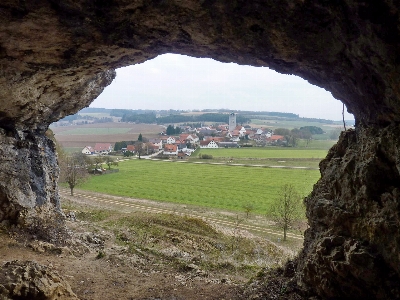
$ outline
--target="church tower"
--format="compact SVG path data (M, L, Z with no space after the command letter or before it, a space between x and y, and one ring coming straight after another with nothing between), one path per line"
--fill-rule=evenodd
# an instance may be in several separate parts
M230 132L234 130L236 127L236 115L235 113L231 113L229 116L229 130Z

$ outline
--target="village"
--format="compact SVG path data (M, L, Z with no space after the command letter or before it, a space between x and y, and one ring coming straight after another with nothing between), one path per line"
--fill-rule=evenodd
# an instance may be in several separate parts
M225 124L213 126L204 126L199 128L195 128L188 126L183 126L183 132L178 135L167 135L166 131L162 131L159 138L153 138L147 139L140 135L138 141L122 141L114 144L110 143L97 143L93 146L85 146L81 152L87 155L97 155L122 154L125 156L130 156L135 154L146 155L151 155L158 154L166 156L177 157L182 159L187 156L190 156L198 147L203 148L239 148L243 146L247 146L286 145L286 138L282 135L275 135L271 129L256 128L252 128L248 125L236 125L236 113L229 114L229 124Z

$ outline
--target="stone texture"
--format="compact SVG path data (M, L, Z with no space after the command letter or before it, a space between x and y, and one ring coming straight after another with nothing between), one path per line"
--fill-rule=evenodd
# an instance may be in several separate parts
M13 261L5 263L1 268L0 273L0 298L5 300L20 299L43 300L78 300L78 299L71 289L70 285L54 271L47 267L32 261Z
M326 298L336 297L358 299L400 299L400 226L400 173L400 128L396 124L379 130L375 128L358 128L342 133L338 143L330 150L327 157L320 163L321 177L310 196L306 200L308 217L310 228L306 231L304 249L300 255L298 271L300 285L312 287L313 291Z
M59 198L57 185L58 171L56 158L54 154L55 148L53 141L42 135L21 131L0 129L0 159L2 163L2 168L0 168L0 221L9 220L13 222L22 224L24 222L21 213L24 209L32 209L37 206L41 206L43 210L48 206L57 209L59 206Z
M330 91L356 116L357 128L344 134L321 165L321 179L306 202L310 228L306 234L305 247L298 260L298 281L302 288L328 298L358 297L399 298L398 287L393 285L399 277L399 191L398 139L400 115L400 23L399 4L392 0L361 1L357 0L323 1L288 0L277 1L263 0L199 0L76 0L46 0L31 1L7 0L0 4L0 124L1 131L0 158L2 166L0 173L0 219L18 223L39 211L50 214L59 208L55 179L58 175L54 154L54 146L43 136L48 124L89 104L115 77L115 68L143 62L163 53L177 53L260 67L269 67L281 73L294 74Z

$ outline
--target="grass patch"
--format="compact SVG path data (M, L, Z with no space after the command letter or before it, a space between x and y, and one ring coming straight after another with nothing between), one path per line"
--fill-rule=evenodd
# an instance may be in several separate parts
M272 244L265 242L257 242L239 235L228 236L214 230L210 225L199 219L167 214L153 214L145 215L138 213L132 216L110 221L106 225L113 229L119 243L126 246L132 254L147 254L172 261L179 271L185 272L193 270L193 264L196 264L199 269L210 271L223 271L227 273L234 273L247 276L253 275L262 267L281 262L284 256L282 251Z
M100 222L105 220L111 216L111 212L106 210L92 210L88 211L79 211L76 213L76 217L80 220L88 221L93 222Z
M118 173L92 177L79 188L81 189L114 195L138 198L149 199L201 206L219 208L242 212L242 208L250 199L254 206L254 212L264 214L267 210L271 201L277 197L281 187L286 183L292 183L303 197L309 194L320 175L318 170L284 169L276 169L219 165L183 164L159 161L137 160L131 160L120 164Z
M234 228L230 234L225 234L216 230L202 219L172 214L158 214L135 212L128 215L116 211L92 209L86 206L70 204L69 209L77 212L77 219L90 221L90 227L114 233L115 243L126 248L128 254L138 256L148 261L156 262L158 266L165 264L181 272L195 272L205 277L208 271L217 272L226 275L237 275L249 278L256 275L260 269L274 265L280 265L290 257L287 253L272 243L263 238L248 238ZM100 259L110 256L106 248L97 252L96 259Z

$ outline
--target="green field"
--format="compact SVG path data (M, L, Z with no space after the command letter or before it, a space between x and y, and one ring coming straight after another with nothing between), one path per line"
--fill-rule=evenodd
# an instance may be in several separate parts
M319 170L279 169L275 169L255 167L245 167L221 165L214 165L141 160L132 160L120 163L119 168L121 172L105 175L95 176L79 188L86 190L115 195L196 205L198 206L219 208L242 212L244 204L254 204L255 212L262 213L266 212L271 201L277 197L281 186L291 182L304 197L311 191L313 186L320 176Z
M130 131L132 129L130 128L91 128L85 127L87 128L76 128L69 130L63 131L59 133L56 134L58 135L99 135L120 134L124 134Z
M200 150L199 154L208 154L214 157L223 157L246 158L316 158L320 159L325 158L327 154L327 150L311 149L303 148L295 149L297 148L274 147L252 147L248 148L229 148L207 149L204 148Z
M333 145L337 143L337 140L331 140L324 137L325 135L313 135L313 140L309 141L307 145L305 140L300 139L298 142L298 146L295 148L299 149L304 148L318 150L316 149L323 150L329 150ZM317 138L314 137L317 136Z

